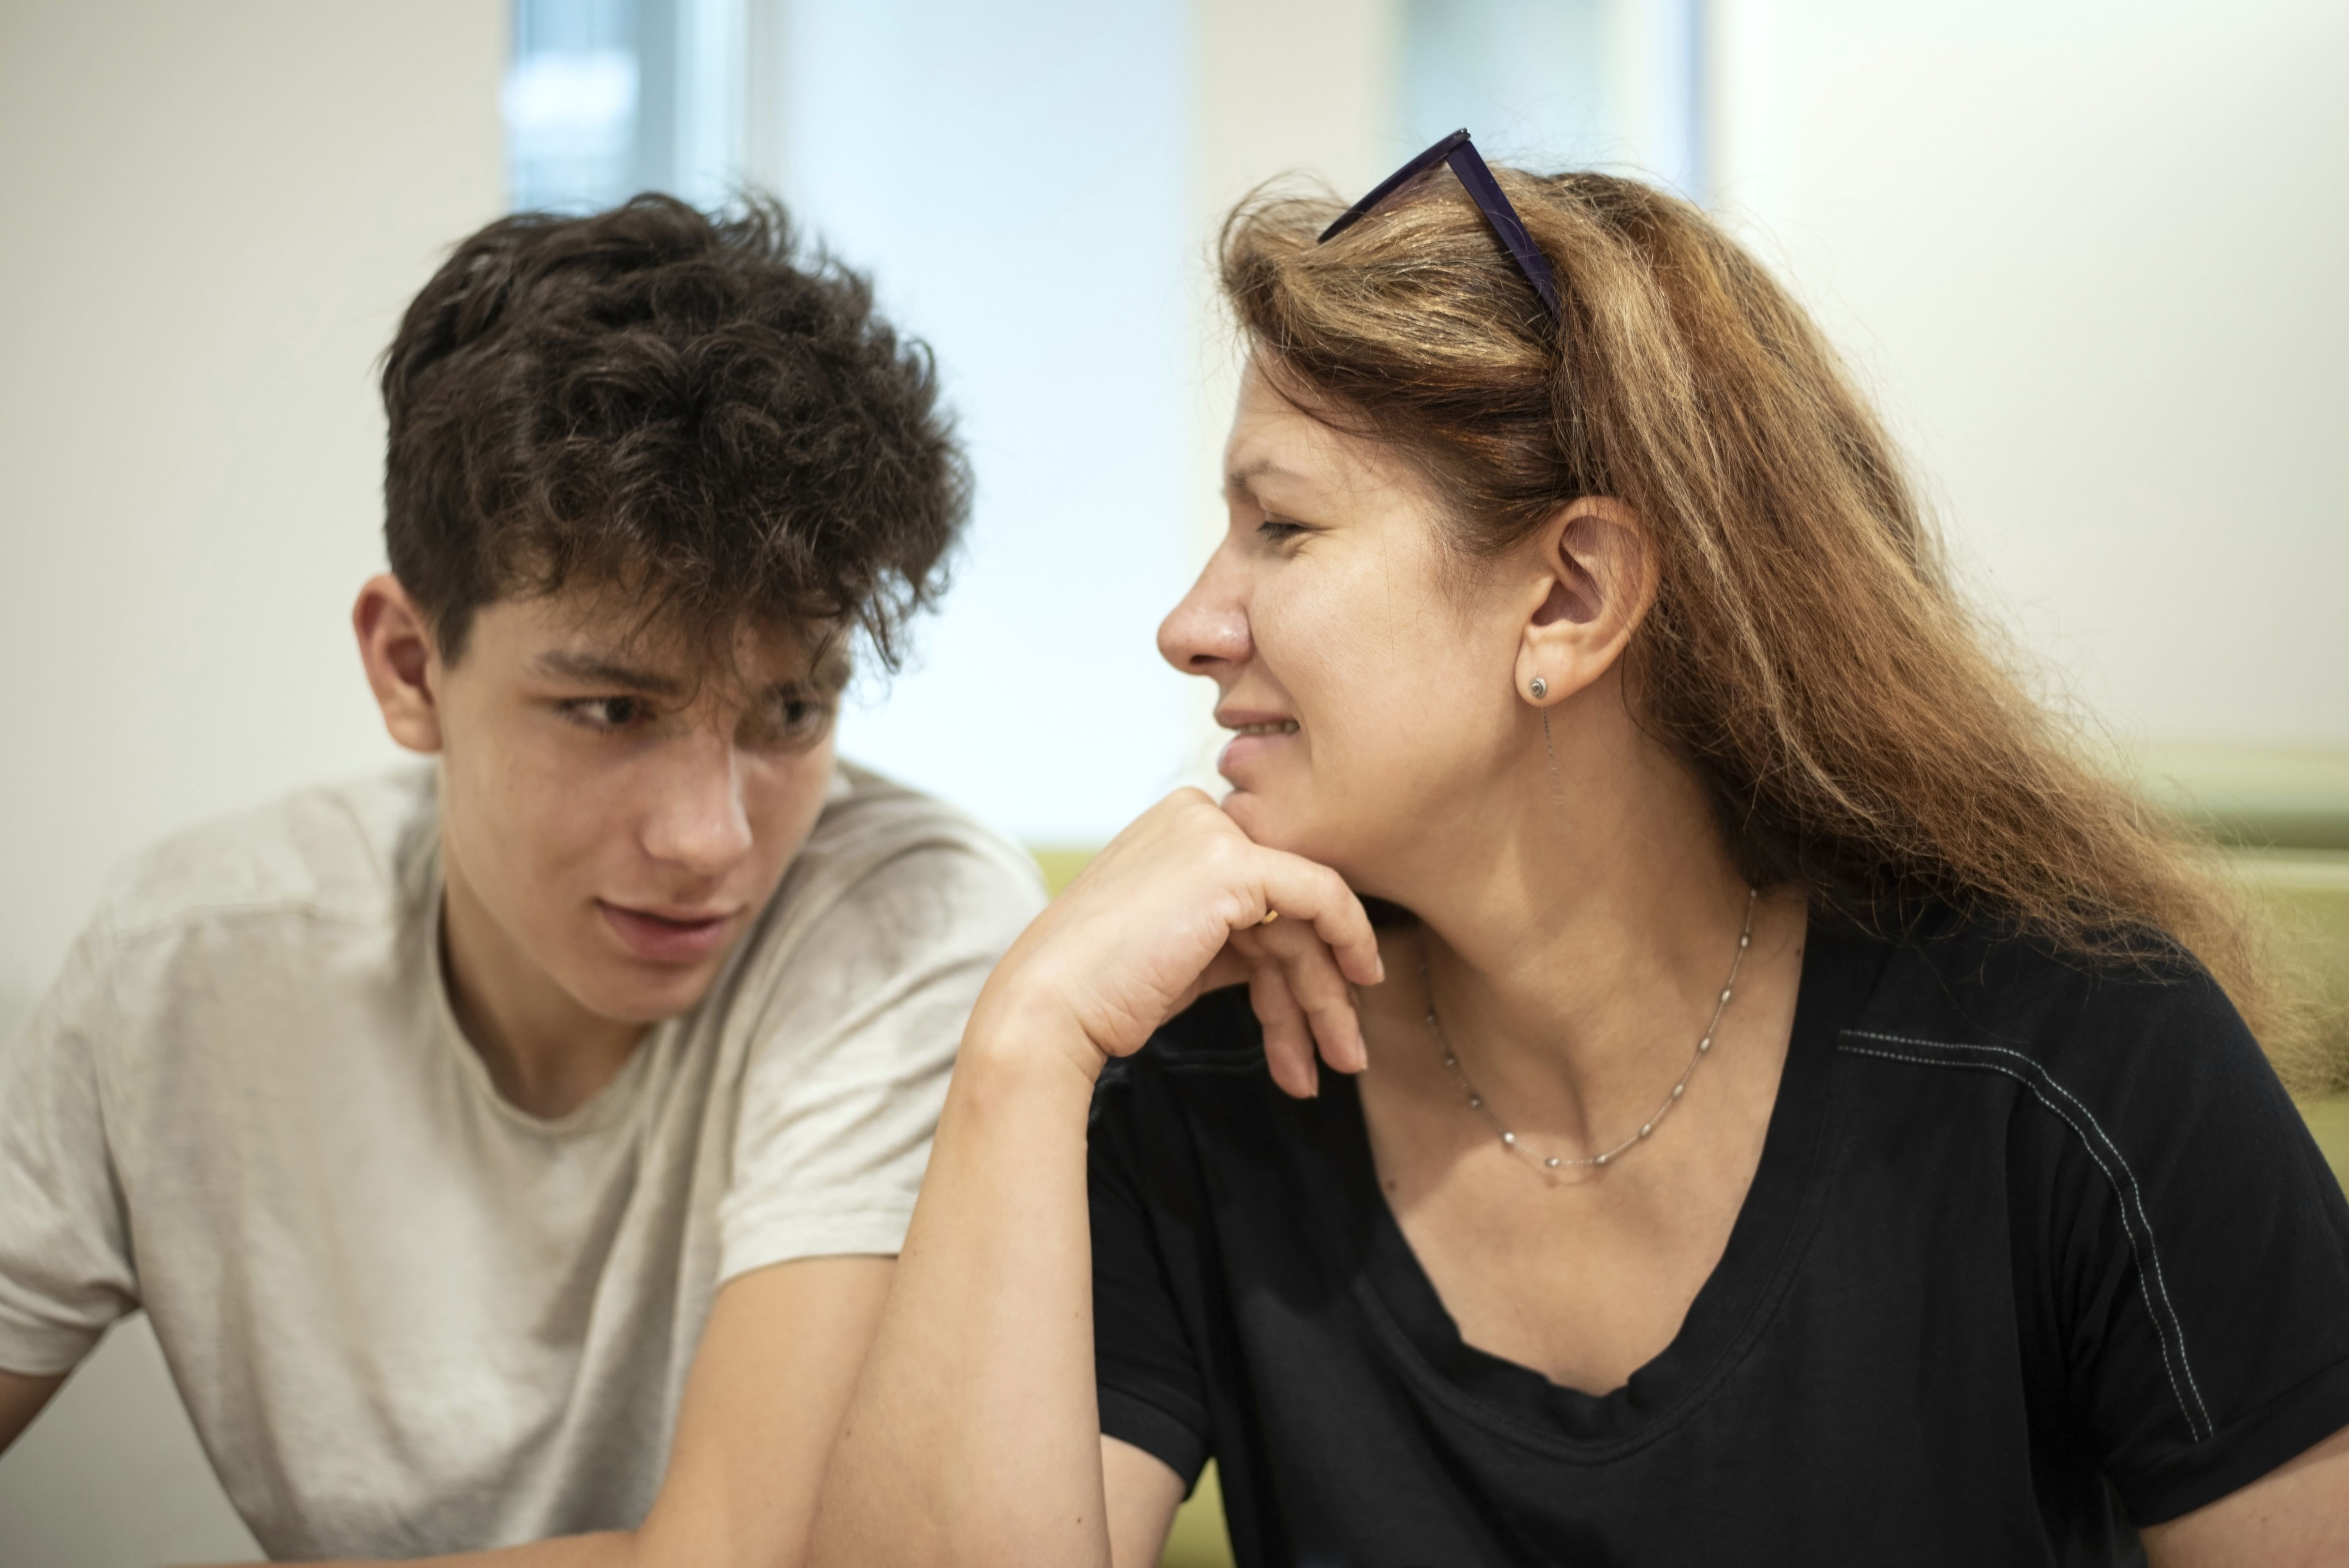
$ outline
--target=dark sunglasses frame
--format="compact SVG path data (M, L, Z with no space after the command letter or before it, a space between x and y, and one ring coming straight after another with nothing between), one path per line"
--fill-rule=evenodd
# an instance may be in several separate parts
M1521 220L1472 143L1469 131L1463 128L1446 136L1410 160L1353 205L1321 233L1317 242L1325 242L1373 211L1389 196L1440 162L1446 162L1556 319L1563 321L1563 310L1555 275L1546 257L1529 238Z

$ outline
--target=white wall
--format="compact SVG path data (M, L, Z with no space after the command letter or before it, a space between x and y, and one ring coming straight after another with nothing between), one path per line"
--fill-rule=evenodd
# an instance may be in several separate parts
M310 0L0 0L0 666L11 675L0 770L0 1030L11 1029L55 969L112 862L173 827L390 756L363 685L344 616L358 581L379 564L381 427L371 363L444 247L500 211L502 154L496 100L506 21L500 0L402 0L396 5L321 5ZM0 1467L0 1561L81 1568L253 1553L202 1463L142 1320L110 1338Z
M1780 263L1878 389L1925 473L1959 550L2032 648L2125 738L2349 748L2349 10L2335 0L1974 0L1964 5L1883 5L1878 0L1719 0L1715 196Z
M346 618L357 583L379 563L381 421L372 362L446 245L499 212L502 198L496 94L505 21L499 0L407 0L396 6L320 5L304 1L6 0L0 26L0 665L13 674L0 783L0 989L13 1015L48 980L111 862L171 828L390 754L361 679Z

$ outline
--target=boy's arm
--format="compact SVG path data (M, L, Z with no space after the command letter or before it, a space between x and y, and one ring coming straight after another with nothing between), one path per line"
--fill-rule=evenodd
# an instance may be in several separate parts
M34 1376L0 1369L0 1453L5 1453L65 1380L63 1376Z
M721 1287L688 1380L667 1476L627 1562L653 1565L797 1565L806 1557L826 1460L876 1328L896 1263L893 1257L810 1258L754 1270Z
M720 1287L691 1369L663 1483L645 1523L636 1531L605 1532L426 1560L452 1568L794 1568L805 1559L824 1461L874 1332L895 1264L890 1257L856 1256L801 1259L750 1271Z

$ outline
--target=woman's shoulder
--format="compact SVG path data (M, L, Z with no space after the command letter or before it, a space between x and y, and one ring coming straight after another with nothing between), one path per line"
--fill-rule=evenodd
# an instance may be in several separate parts
M1863 1008L1839 1029L1839 1046L1847 1052L1924 1058L1940 1065L2006 1074L2034 1088L2115 1090L2135 1084L2179 1089L2225 1081L2271 1090L2283 1109L2290 1108L2262 1052L2222 986L2181 945L2154 934L2115 934L2084 949L1940 905L1895 932L1842 934L1887 948L1878 982Z
M2287 1188L2321 1202L2331 1178L2279 1078L2222 986L2175 943L2140 942L2131 953L2085 953L1947 912L1897 936L1867 936L1886 950L1870 995L1835 1029L1835 1047L1879 1134L1918 1156L1981 1138L2002 1147L2008 1189L2112 1193L2154 1222L2192 1222L2191 1213L2154 1213L2158 1209L2259 1197L2248 1188ZM2274 1167L2253 1177L2245 1153L2253 1147Z
M1934 923L1889 939L1875 992L1837 1034L1837 1048L1868 1100L1864 1137L1883 1168L1903 1167L1939 1215L1970 1208L1997 1216L2008 1244L1986 1273L2009 1269L2025 1363L2061 1388L2068 1417L2137 1519L2164 1520L2224 1495L2339 1427L2349 1394L2349 1205L2257 1042L2218 982L2177 944L2141 939L2121 954L2086 954L1943 912Z

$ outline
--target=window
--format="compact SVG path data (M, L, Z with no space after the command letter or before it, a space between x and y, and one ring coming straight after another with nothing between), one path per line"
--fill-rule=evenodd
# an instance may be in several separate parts
M513 53L502 90L511 204L518 210L595 211L616 204L641 190L665 190L705 207L724 201L745 173L750 8L771 0L516 0L513 14Z
M941 613L915 629L913 663L896 678L861 680L841 727L843 753L957 803L1033 844L1099 843L1180 779L1198 737L1185 705L1191 683L1156 658L1154 626L1183 589L1185 506L1214 477L1189 473L1186 258L1196 247L1185 201L1188 9L1180 1L864 0L518 0L505 105L513 204L589 211L652 187L713 207L750 179L780 194L806 234L874 277L882 308L901 329L931 344L978 477L974 524Z
M1402 0L1399 71L1394 104L1396 161L1464 123L1487 156L1539 169L1588 165L1642 171L1702 201L1709 192L1704 106L1705 0Z

